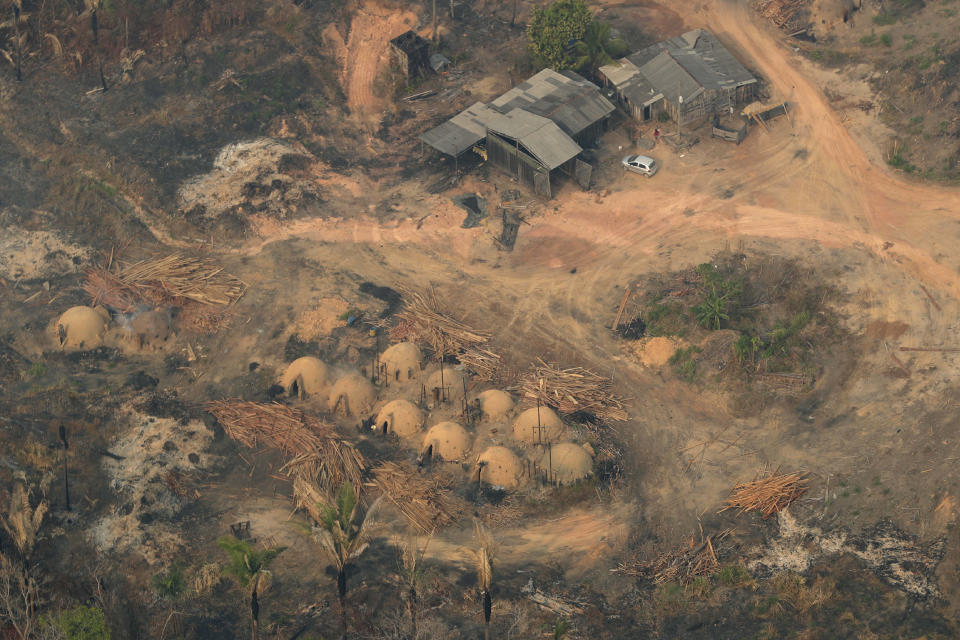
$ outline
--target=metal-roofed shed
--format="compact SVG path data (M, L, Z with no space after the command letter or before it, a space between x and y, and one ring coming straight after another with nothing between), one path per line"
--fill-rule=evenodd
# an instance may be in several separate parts
M426 132L420 136L421 140L440 152L450 156L456 158L483 140L486 136L487 123L501 114L480 101L476 103L446 122Z
M546 68L526 81L521 83L489 104L502 113L508 113L519 107L530 113L550 119L565 133L582 144L592 144L605 128L606 120L615 109L614 105L601 94L597 86L573 72L567 71L560 73Z
M488 131L513 140L521 145L547 169L552 170L559 167L580 153L582 149L552 121L546 118L529 112L523 109L516 108L508 113L499 116L488 123Z
M667 111L673 119L696 119L725 111L735 105L752 100L755 95L757 79L707 30L696 29L633 53L616 65L607 65L599 69L607 84L615 88L619 101L630 109L636 119L645 120L655 117L659 111ZM661 95L662 102L656 102L656 95Z

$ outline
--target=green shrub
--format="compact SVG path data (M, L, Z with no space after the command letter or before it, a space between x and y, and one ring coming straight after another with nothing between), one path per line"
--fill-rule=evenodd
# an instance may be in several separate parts
M873 22L878 25L883 26L887 26L896 23L898 19L896 16L887 12L881 12L881 13L873 17Z
M892 47L892 37L890 33L885 33L880 36L880 41L884 46L888 47Z
M52 618L48 618L44 626L61 634L68 640L110 640L111 636L103 611L97 607L90 607L83 605L79 605L71 609L61 612Z
M177 598L184 592L186 585L182 568L177 565L173 565L165 572L154 575L152 582L155 590L162 596L172 600Z
M666 111L662 111L658 114L657 118L659 122L664 123L669 122L671 119L670 115Z
M859 42L864 45L871 46L877 43L877 37L875 33L872 32L868 35L864 36L860 38Z
M752 584L754 579L745 568L739 565L728 565L721 568L714 576L717 583L727 586L738 586Z
M695 355L701 351L700 347L692 346L685 348L678 348L668 361L673 368L677 376L688 382L693 382L696 375L696 364Z

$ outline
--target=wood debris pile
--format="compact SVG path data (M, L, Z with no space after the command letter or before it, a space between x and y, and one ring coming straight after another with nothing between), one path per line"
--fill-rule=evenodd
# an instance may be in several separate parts
M411 525L424 534L452 524L463 508L460 502L454 498L447 488L433 477L419 473L412 465L385 462L373 469L373 481L380 491L390 499Z
M697 576L708 576L716 572L720 567L717 550L720 543L732 532L729 528L706 536L699 544L695 544L692 537L688 546L662 554L656 560L647 563L637 562L628 565L622 563L613 571L627 575L650 577L655 584L674 582L688 584Z
M404 309L396 314L397 323L390 331L391 341L396 342L407 340L428 345L436 356L454 355L477 378L486 381L498 380L501 369L501 356L483 346L490 340L490 334L473 328L443 311L435 295L431 294L429 298L414 292L406 292Z
M224 271L221 267L206 259L174 255L137 262L115 272L102 268L92 270L87 275L84 289L91 296L93 306L103 304L124 312L134 311L145 302L155 305L183 305L187 302L216 306L223 306L235 303L244 293L246 286L242 281Z
M335 435L332 425L321 420L308 417L298 410L275 403L259 403L237 400L207 402L206 409L216 417L229 437L250 448L260 445L280 449L289 459L280 471L290 477L306 479L318 483L322 488L335 490L348 480L359 492L362 488L363 472L367 465L363 456L352 444Z
M322 437L316 449L297 455L286 463L279 471L289 476L311 479L333 495L345 482L350 482L358 494L363 490L363 474L368 462L359 451L350 443L336 436Z
M752 481L735 485L726 501L726 505L720 512L730 509L738 509L741 514L751 510L758 510L765 520L786 507L806 493L808 486L807 474L802 472L786 474L781 474L776 471L759 472L758 477Z
M604 421L626 421L628 417L621 400L611 393L612 384L610 380L581 367L561 369L538 359L538 366L521 380L520 389L527 398L536 399L565 415L581 412L589 413Z
M391 333L391 339L395 342L405 339L421 342L428 344L436 354L456 354L467 348L481 346L489 340L491 334L474 329L440 310L440 304L432 294L429 300L419 293L406 292L404 309L396 314L398 325Z
M319 420L311 420L309 426L306 417L299 410L276 403L260 403L237 400L208 401L205 409L215 416L228 436L249 448L254 448L259 445L278 448L286 455L293 456L311 452L318 448L323 438L321 434L329 436L332 432L332 426Z
M759 0L754 3L754 8L757 13L771 21L779 28L787 28L791 25L792 21L797 15L807 4L808 0Z

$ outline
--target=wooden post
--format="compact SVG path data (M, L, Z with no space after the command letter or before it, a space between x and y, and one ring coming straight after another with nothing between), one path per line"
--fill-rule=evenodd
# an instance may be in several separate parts
M71 511L68 478L67 453L68 449L67 431L63 423L59 427L59 436L62 443L63 451L63 460L64 482L66 509L67 511Z
M623 313L625 309L625 307L632 292L632 287L628 285L625 291L621 302L614 322L612 328L613 331L616 331L618 327Z

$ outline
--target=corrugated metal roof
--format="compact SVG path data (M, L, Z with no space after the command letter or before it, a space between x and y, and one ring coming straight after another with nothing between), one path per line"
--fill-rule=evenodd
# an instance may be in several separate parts
M554 122L568 135L575 136L591 125L613 112L615 108L600 92L598 87L573 72L558 73L550 69L544 69L526 81L518 85L489 104L505 114L519 107L528 112L548 118Z
M641 72L651 85L659 90L671 103L677 104L681 95L687 102L702 93L704 89L684 67L673 57L669 51L663 51L641 67Z
M703 90L730 89L757 81L747 69L708 31L697 29L651 46L634 53L622 60L620 66L610 65L601 68L601 72L623 93L634 102L638 101L627 93L642 95L644 91L664 94L674 104L681 94L685 100L695 97ZM646 87L638 78L645 80Z
M420 136L421 140L441 152L454 157L458 156L485 138L487 123L500 114L482 102L478 102L446 122L426 132Z
M514 108L508 113L498 116L487 123L487 128L495 133L517 141L548 169L553 170L578 155L582 149L551 120L520 108Z

